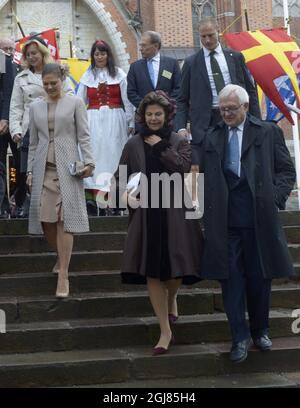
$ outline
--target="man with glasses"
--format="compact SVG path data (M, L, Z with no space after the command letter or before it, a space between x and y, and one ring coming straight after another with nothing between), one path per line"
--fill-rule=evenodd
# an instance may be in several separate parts
M177 112L175 120L175 129L182 137L188 137L187 124L190 119L194 160L195 165L199 160L197 154L205 134L209 128L214 126L221 120L218 103L218 96L221 90L228 84L236 84L241 86L246 89L250 97L250 113L260 118L260 110L256 90L252 80L246 67L243 55L239 52L221 46L219 41L216 22L211 19L204 19L200 22L199 29L202 49L198 52L185 60L182 72L182 78L180 90L177 102Z
M218 102L223 121L210 130L205 137L202 148L202 160L204 175L204 214L205 240L202 278L221 281L224 307L228 318L232 336L231 360L237 363L246 360L251 337L255 347L262 351L271 350L272 343L268 336L269 322L269 310L272 279L285 277L293 274L292 262L284 234L279 221L278 209L283 209L295 182L295 170L281 130L276 124L263 121L249 114L249 95L240 85L228 85L220 92ZM249 318L249 325L245 319L246 301Z
M137 108L145 95L152 91L161 90L167 93L172 98L176 99L179 91L181 74L178 61L170 57L162 56L160 52L161 46L161 37L159 33L152 31L148 31L142 34L140 45L140 50L143 58L131 64L127 77L128 83L127 92L129 101Z

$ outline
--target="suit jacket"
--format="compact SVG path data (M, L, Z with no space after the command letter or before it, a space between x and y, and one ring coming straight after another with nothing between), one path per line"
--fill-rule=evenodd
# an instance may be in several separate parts
M295 170L288 150L286 146L282 130L274 123L262 121L250 115L244 126L241 161L242 170L247 181L251 194L251 200L253 204L253 217L258 251L264 275L267 279L283 277L293 274L292 260L288 249L285 236L280 223L278 209L284 209L285 203L295 183ZM207 133L202 145L204 170L204 214L205 240L203 264L203 278L212 279L227 279L229 274L228 265L228 214L229 188L223 168L224 144L228 137L228 127L222 122Z
M186 59L183 67L181 85L177 102L177 111L175 121L175 131L185 128L189 119L191 123L192 143L197 144L201 143L209 127L211 118L212 100L212 93L207 70L205 60L203 48L199 52ZM246 67L243 55L239 52L227 48L223 48L224 55L226 59L231 79L231 83L241 86L247 91L250 97L250 113L255 116L260 118L259 104L255 87L250 77Z
M84 103L79 96L64 95L57 103L55 114L54 139L54 143L57 171L62 201L64 224L65 231L70 232L84 232L89 230L84 193L83 180L70 174L69 165L80 160L78 145L85 165L94 163L90 141L89 129L86 109ZM30 143L28 157L28 171L32 171L33 177L32 192L31 196L29 216L29 232L35 234L41 234L40 213L40 205L44 179L49 142L48 113L47 100L40 99L30 104Z
M5 73L1 73L0 86L0 120L9 120L9 110L12 91L16 74L16 65L12 62L12 58L8 56L5 56Z
M160 55L160 65L158 79L156 88L153 87L148 70L146 59L141 59L131 64L128 74L127 80L128 82L127 92L129 101L137 108L144 97L146 95L150 92L157 90L161 90L167 93L171 97L175 99L177 98L180 86L181 74L180 67L176 59ZM171 78L168 78L162 74L165 70L172 74Z

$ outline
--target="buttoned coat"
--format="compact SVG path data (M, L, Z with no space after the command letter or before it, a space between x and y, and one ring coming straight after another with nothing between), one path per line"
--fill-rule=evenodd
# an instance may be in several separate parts
M181 84L178 98L177 99L177 110L174 129L177 131L185 127L190 119L191 125L191 132L193 139L192 143L197 145L201 143L209 127L211 118L211 113L213 97L205 60L204 52L202 48L200 51L186 59L183 66ZM248 72L243 55L239 52L227 48L223 48L224 56L226 60L232 84L236 84L246 89L250 97L249 109L251 114L260 118L260 110L256 90Z
M28 129L29 125L29 107L30 103L39 98L43 98L46 95L44 90L41 78L37 77L30 69L25 69L16 76L13 88L11 99L9 117L10 135L21 134L23 138ZM74 91L71 85L69 77L63 83L63 89L66 94L74 94Z
M292 261L287 245L285 236L280 222L278 210L285 208L285 203L295 183L295 170L288 150L285 144L283 133L281 129L273 123L262 121L250 115L245 123L242 146L241 165L250 188L254 206L254 225L260 261L265 278L278 278L293 275ZM209 279L228 279L228 221L227 217L228 205L228 188L223 169L223 161L225 144L228 139L228 127L222 122L206 135L203 146L204 182L204 216L205 238L202 277Z
M200 270L202 251L202 234L199 220L191 219L185 219L185 208L174 208L174 203L171 192L170 200L171 204L167 211L168 239L168 244L172 275L173 278L189 275L199 276ZM146 273L147 251L147 208L139 208L135 209L130 209L128 232L125 245L121 270L123 272L135 273L145 277ZM167 174L179 173L182 175L189 172L191 164L191 148L187 141L183 139L174 132L169 139L172 146L161 153L160 159ZM129 139L125 146L120 161L120 165L127 166L127 178L124 180L120 180L118 171L116 174L117 182L121 195L126 189L126 185L128 177L133 174L141 172L146 175L146 164L143 138L138 134Z
M89 130L86 109L80 97L65 95L58 101L55 113L54 140L54 145L57 170L62 199L62 205L65 231L74 233L85 232L89 230L84 191L83 180L70 174L69 166L76 161L80 160L79 147L85 164L94 164L90 142ZM40 206L49 141L48 118L48 106L46 100L39 100L32 103L30 107L30 140L28 160L28 171L33 171L32 190L29 215L29 232L33 234L42 234L40 219Z

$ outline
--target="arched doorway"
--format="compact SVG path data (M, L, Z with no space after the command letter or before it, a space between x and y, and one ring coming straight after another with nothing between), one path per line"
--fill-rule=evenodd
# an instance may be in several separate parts
M14 11L20 20L26 35L32 32L39 32L49 28L59 27L60 37L60 53L62 57L70 57L70 40L76 51L76 56L80 58L88 58L91 45L96 38L101 38L107 41L111 44L117 59L117 64L127 71L129 64L129 56L126 51L126 45L122 40L121 34L118 30L117 25L112 19L111 15L106 11L104 6L101 1L89 0L54 0L50 1L32 0L0 0L0 36L19 38L20 34L13 12Z

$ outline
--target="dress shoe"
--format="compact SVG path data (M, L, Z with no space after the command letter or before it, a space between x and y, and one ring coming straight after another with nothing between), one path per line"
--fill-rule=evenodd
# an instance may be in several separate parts
M170 323L172 324L176 322L178 320L178 316L175 315L171 313L169 315L168 313L168 318Z
M154 347L153 350L152 355L155 356L165 354L169 351L170 345L174 344L175 343L175 339L173 335L172 335L168 348L160 347Z
M230 360L235 363L240 363L247 359L248 353L248 349L250 344L250 340L248 337L248 339L235 343L233 343L230 353Z
M52 270L53 273L57 273L58 275L59 271L59 262L58 257L56 261L56 262Z
M269 335L263 335L257 338L253 339L253 342L256 348L260 349L262 351L270 351L272 346L272 342L268 336Z
M56 295L57 298L67 298L69 295L69 280L65 278L59 278L58 281Z

